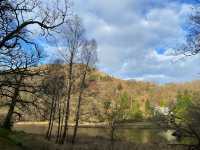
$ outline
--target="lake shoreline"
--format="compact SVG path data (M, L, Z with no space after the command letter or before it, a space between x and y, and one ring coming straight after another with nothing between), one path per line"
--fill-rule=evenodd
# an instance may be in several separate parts
M143 121L144 122L136 122L132 123L134 122L128 123L121 123L116 126L116 128L127 129L159 129L158 125L155 125L157 124L151 122L147 122ZM84 122L79 124L79 128L109 128L109 125L108 124L104 122L100 123L88 123ZM14 126L29 125L36 125L40 126L40 125L44 126L48 126L48 121L37 122L31 121L27 121L23 122L16 122ZM73 127L76 125L73 123L69 123L69 127ZM57 123L54 124L57 125Z
M35 134L31 134L29 133L16 131L14 132L7 131L5 132L3 128L2 130L0 127L1 131L0 138L0 147L2 150L2 145L4 150L11 150L9 149L16 150L26 149L33 150L45 150L43 149L50 150L63 150L67 149L72 150L103 150L113 149L118 150L132 150L134 149L141 150L186 150L183 146L179 146L179 145L175 146L167 144L166 142L161 139L161 138L153 142L138 143L137 141L131 141L124 139L123 140L117 139L113 142L111 142L109 138L98 136L81 135L77 136L77 139L75 145L72 145L72 144L68 142L64 143L64 145L60 145L55 143L55 139L51 139L51 141L46 140L43 136Z

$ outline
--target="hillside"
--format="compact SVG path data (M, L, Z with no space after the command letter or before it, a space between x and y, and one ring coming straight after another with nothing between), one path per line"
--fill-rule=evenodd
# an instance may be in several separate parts
M102 111L105 101L111 101L115 102L120 99L124 100L127 106L127 110L133 111L133 115L131 115L134 119L134 115L140 113L144 118L148 118L149 114L149 111L147 107L161 106L169 106L176 102L176 98L179 93L186 91L191 92L200 93L200 81L194 81L186 83L178 84L174 84L174 83L162 85L158 85L154 83L139 81L130 80L130 81L118 79L108 75L95 69L91 69L91 70L87 78L87 82L86 89L84 93L84 99L82 105L81 115L81 120L85 122L98 122L99 119L97 114ZM50 74L53 75L59 76L63 73L65 77L65 82L67 75L65 74L67 69L67 65L44 65L39 67L31 68L34 71L38 70L48 72L48 70L51 70ZM72 110L72 114L74 113L77 99L77 86L73 86L73 93L71 105ZM46 76L36 76L25 82L32 82L39 85L45 80ZM30 120L32 121L36 119L35 116L35 112L33 116L33 114L26 112L22 118L23 121ZM50 100L49 96L44 96L40 93L42 95L41 100L46 99ZM26 98L30 98L30 95L28 95L21 93L22 97ZM6 110L5 108L1 108L1 114L5 114ZM77 64L76 69L77 74L80 66ZM41 103L44 107L48 107L47 103ZM44 118L39 118L39 120L44 120ZM69 120L74 121L73 117ZM65 101L65 95L62 100ZM55 86L54 80L53 82L53 86ZM74 84L77 85L78 82Z

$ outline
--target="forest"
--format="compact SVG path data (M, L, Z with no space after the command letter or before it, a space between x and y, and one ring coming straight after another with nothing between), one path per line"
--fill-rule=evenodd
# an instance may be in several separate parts
M87 36L92 32L84 27L84 18L80 17L74 9L72 0L51 0L47 1L39 0L0 0L0 149L9 150L200 150L200 129L199 125L200 121L200 80L197 79L185 82L172 82L161 84L151 81L131 79L124 79L103 70L99 67L101 50L99 47L102 41L99 42L95 37ZM190 22L188 26L187 42L178 47L174 51L174 55L190 59L199 55L200 15L199 6L196 4L191 15L187 18ZM47 51L48 45L52 46L53 50ZM199 64L190 67L198 68Z

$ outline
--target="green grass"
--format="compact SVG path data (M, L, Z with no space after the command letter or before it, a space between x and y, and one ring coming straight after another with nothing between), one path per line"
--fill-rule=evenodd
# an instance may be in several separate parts
M22 146L23 140L23 134L25 133L19 132L14 132L1 128L0 129L0 149L3 145L5 147L4 150L6 149L7 150L8 147L12 147L13 150L24 149L23 144Z
M4 138L8 138L8 137L10 133L10 131L2 128L0 128L0 137Z

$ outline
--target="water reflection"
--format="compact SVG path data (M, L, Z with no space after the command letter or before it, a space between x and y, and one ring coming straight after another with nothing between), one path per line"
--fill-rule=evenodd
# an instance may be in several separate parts
M168 130L164 131L160 129L140 129L132 128L126 129L122 128L124 129L117 129L115 133L116 133L115 136L117 139L121 139L126 140L131 142L144 143L157 142L161 140L164 140L169 142L173 142L177 139L171 135L172 133L172 131ZM16 125L15 124L14 129L18 131L23 131L28 133L44 135L45 134L47 129L47 125L41 125L33 124L23 125L19 124L21 125ZM92 137L104 137L109 138L109 129L101 128L79 128L78 133L80 135L84 135ZM69 130L69 134L72 134L73 128L70 127ZM52 133L56 133L56 128L54 128Z

